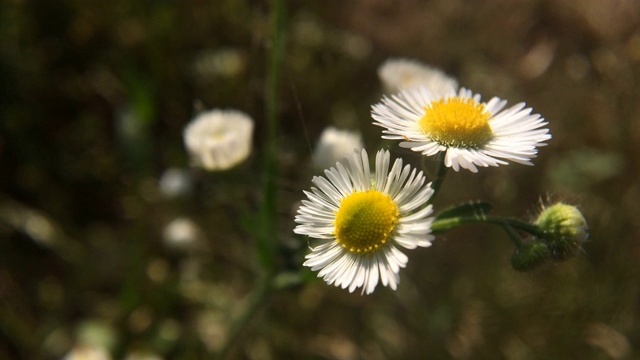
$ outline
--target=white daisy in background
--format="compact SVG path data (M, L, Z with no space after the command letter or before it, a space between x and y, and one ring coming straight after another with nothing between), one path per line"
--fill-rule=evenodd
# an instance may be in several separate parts
M334 127L328 127L323 130L314 152L314 158L316 167L320 169L325 169L333 166L356 149L360 149L364 148L361 133L355 131L341 130Z
M395 93L407 89L425 86L434 94L445 94L458 89L458 84L457 80L438 69L419 62L418 60L402 59L390 59L384 62L378 69L378 75L388 93Z
M532 166L530 159L537 157L537 147L547 145L543 143L551 138L544 119L537 114L531 114L532 108L526 108L523 102L504 110L507 101L494 97L487 102L481 102L480 95L463 88L457 93L453 91L442 96L437 96L425 88L416 88L388 97L383 97L382 102L372 106L373 124L384 127L382 139L406 140L400 146L430 156L445 151L445 165L457 171L462 167L476 173L478 166L483 167L505 165L510 161Z
M77 345L68 352L63 358L63 360L110 360L112 359L110 355L106 349L101 347L88 345Z
M371 294L379 282L395 290L400 280L398 271L406 266L408 259L398 248L413 249L417 247L429 247L434 238L431 234L432 206L425 204L434 192L421 172L417 172L408 165L402 166L402 159L396 159L390 171L390 153L381 149L376 156L375 173L371 174L367 152L363 149L355 152L347 158L344 165L340 163L325 172L326 177L316 176L311 180L316 186L305 192L308 200L303 200L295 220L299 225L294 229L295 233L319 239L320 244L312 248L303 265L309 267L328 283L353 292L357 288L362 288L362 293Z
M127 360L163 360L161 359L163 358L156 354L149 351L139 350L135 350L133 351L128 353L124 359Z
M167 198L173 198L183 196L189 194L193 188L193 180L190 174L187 170L179 168L167 168L162 174L158 182L160 193Z
M207 49L198 54L195 59L192 66L194 77L199 80L213 80L219 77L228 78L234 78L240 76L246 71L248 60L245 52L239 49L233 48L221 48L219 49Z
M249 116L242 112L234 110L212 110L201 113L186 126L183 133L185 145L192 159L193 165L202 167L207 170L226 170L242 162L249 156L252 146L252 137L254 122Z
M183 250L187 250L195 248L202 235L200 228L191 219L184 217L178 217L165 226L162 233L163 240L166 246L174 249Z

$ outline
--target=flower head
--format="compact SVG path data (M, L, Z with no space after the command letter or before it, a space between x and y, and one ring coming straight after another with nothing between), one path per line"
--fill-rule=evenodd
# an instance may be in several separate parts
M511 258L511 263L514 269L520 271L528 271L542 264L548 260L550 256L550 251L547 245L541 241L531 241L533 242L526 243L520 246L514 253Z
M191 156L194 165L202 167L207 170L226 170L238 164L247 158L250 153L252 144L253 120L247 115L237 110L211 110L200 114L187 125L183 134L186 147Z
M64 356L63 360L110 360L111 357L106 349L98 346L84 345L78 345L73 348Z
M389 171L390 155L388 151L381 150L377 153L374 174L370 172L369 159L366 150L355 151L344 163L337 163L335 167L325 171L325 177L316 176L311 180L316 186L305 192L308 200L303 200L295 220L299 224L293 232L318 239L320 244L311 248L311 253L307 255L304 265L309 267L328 283L353 291L361 287L363 293L369 294L373 292L379 281L395 290L400 280L399 270L407 265L408 258L398 248L411 249L430 246L433 238L431 234L432 206L426 204L433 192L422 173L407 165L403 167L401 159L396 159Z
M363 149L362 135L358 132L338 129L334 127L327 127L322 133L314 152L314 158L317 166L322 169L328 168L334 165L346 156L350 154L356 149Z
M551 138L548 129L543 126L547 124L538 114L531 114L531 108L526 108L523 102L504 110L507 101L495 97L487 102L481 102L480 95L463 88L458 92L451 91L444 95L438 95L423 87L404 91L390 97L383 97L382 102L371 107L374 124L385 128L382 137L386 139L406 140L399 145L428 156L446 151L445 165L457 171L462 167L476 173L478 166L483 167L505 165L510 161L532 166L531 159L537 156L537 147L547 145L543 143Z
M407 89L423 86L427 88L434 94L445 94L458 89L458 82L452 77L446 74L440 70L410 59L387 59L378 69L378 75L387 90L392 93Z
M586 221L581 212L574 206L560 202L544 208L534 222L545 234L543 240L549 248L552 257L557 260L563 260L575 254L588 237L588 226Z
M182 196L191 192L193 188L193 180L187 170L178 168L169 168L163 172L159 180L159 188L162 195L171 198Z
M162 235L166 246L176 249L186 250L194 248L201 236L201 230L191 219L184 217L180 217L175 219L165 226Z
M217 77L232 78L239 76L247 69L247 58L244 52L235 48L224 48L213 50L205 50L196 56L193 66L194 77L199 81L216 79Z

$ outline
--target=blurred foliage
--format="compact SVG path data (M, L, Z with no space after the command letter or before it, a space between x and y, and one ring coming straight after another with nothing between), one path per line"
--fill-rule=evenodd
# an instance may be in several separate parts
M443 0L313 2L289 0L287 6L287 43L281 71L278 217L279 283L289 289L274 293L234 343L229 357L241 359L385 359L389 358L518 359L558 358L627 359L640 357L640 182L640 27L640 4L634 1L572 0L479 1ZM120 359L134 351L151 352L163 358L198 359L218 350L260 276L252 229L261 189L260 159L265 127L265 80L269 46L270 3L238 0L68 1L7 0L0 3L0 352L0 359L57 359L79 344L98 344ZM293 212L313 172L309 151L325 125L361 130L368 149L383 147L418 164L417 156L380 139L380 129L372 126L368 110L382 96L376 68L388 57L409 57L437 66L458 78L461 84L481 93L526 103L549 120L553 138L532 167L515 165L481 170L479 174L450 173L435 207L479 198L494 203L496 213L534 215L540 197L578 204L591 227L591 236L578 258L523 274L510 268L511 246L503 233L488 226L469 226L439 237L431 248L414 251L397 293L384 288L367 297L345 292L318 281L296 285L316 275L300 269L307 239L293 237ZM256 119L255 152L247 162L230 172L209 174L190 168L182 143L182 129L198 110L213 107L241 109ZM186 193L168 196L158 184L164 171L171 168L185 169L193 182ZM193 241L176 247L163 233L166 225L184 216L198 226Z

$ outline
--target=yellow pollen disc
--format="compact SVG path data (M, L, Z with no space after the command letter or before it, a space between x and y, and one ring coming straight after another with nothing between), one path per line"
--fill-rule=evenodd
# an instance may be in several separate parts
M337 242L344 248L353 253L369 253L378 249L387 242L398 221L399 211L397 204L387 195L377 190L371 190L355 192L343 199L335 218L335 234Z
M489 124L490 112L486 110L485 105L470 98L449 97L451 98L436 100L424 107L425 113L418 121L418 123L423 132L436 142L449 147L468 148L479 148L485 145L492 139L493 135L492 130Z

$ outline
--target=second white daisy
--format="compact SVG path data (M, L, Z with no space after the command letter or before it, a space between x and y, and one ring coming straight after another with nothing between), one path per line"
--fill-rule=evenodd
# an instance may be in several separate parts
M362 293L371 294L379 282L395 290L400 280L398 271L406 266L408 259L398 248L411 249L430 246L434 237L431 233L432 206L426 204L433 192L424 175L407 165L403 167L401 159L396 159L390 171L390 153L381 149L376 155L375 174L371 174L367 151L355 151L344 164L338 162L335 167L325 171L325 177L316 176L311 180L316 186L305 192L308 200L303 200L295 220L299 224L293 232L318 239L320 244L311 248L311 253L307 255L304 265L309 267L328 283L353 292L357 288L362 288Z
M352 153L356 149L363 149L362 135L357 131L341 130L331 126L324 129L314 151L314 158L316 165L319 169L325 169L331 167L348 155Z
M388 93L394 93L402 90L425 86L434 94L444 94L458 89L458 83L456 79L448 75L442 71L434 67L426 65L416 60L400 58L396 58L385 61L378 69L378 75Z
M548 129L544 127L547 123L539 114L531 114L532 108L526 108L523 102L504 110L507 101L494 97L487 102L481 102L481 96L463 88L457 93L452 91L444 96L437 96L425 88L416 88L388 97L383 97L382 102L372 106L372 115L374 124L385 128L383 138L387 139L406 140L399 145L427 156L435 155L440 152L446 152L444 163L458 172L461 167L477 173L477 166L483 167L505 165L510 161L532 166L530 159L537 157L537 147L543 146L551 137Z
M241 163L249 156L252 146L252 136L254 125L253 120L245 113L235 110L219 110L215 109L201 113L186 126L183 133L185 145L191 157L193 165L212 171L219 170L226 170Z

